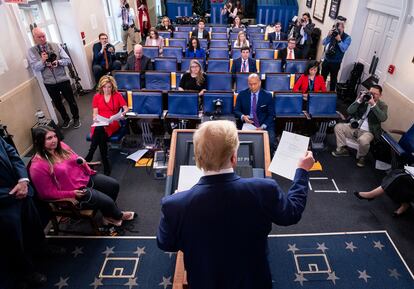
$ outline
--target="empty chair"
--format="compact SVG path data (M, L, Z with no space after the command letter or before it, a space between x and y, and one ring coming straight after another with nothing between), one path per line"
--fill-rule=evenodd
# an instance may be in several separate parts
M226 39L227 41L227 33L213 33L212 32L211 37L213 40L216 39Z
M274 55L275 53L274 49L258 48L260 49L256 49L255 54L255 59L274 59Z
M284 123L284 130L292 132L295 119L302 119L306 117L305 113L302 110L302 93L276 93L274 99L274 109L275 115L277 120L282 120Z
M208 40L206 39L199 39L200 45L200 47L206 50L207 50L208 46Z
M232 115L234 110L234 95L232 91L214 92L206 91L203 96L203 114L206 115ZM216 110L216 106L215 104L217 100L221 100L221 107L220 111Z
M269 41L265 41L256 40L252 41L252 47L253 51L254 51L259 48L265 48L269 49L270 47L270 43Z
M244 31L246 29L242 28L231 28L231 32L233 33L237 33L241 31Z
M226 39L214 39L210 40L210 48L228 48L228 40Z
M113 75L117 83L118 89L125 90L141 89L141 77L139 72L127 71L113 71Z
M177 47L177 46L182 48L182 51L186 51L185 50L187 46L188 41L184 38L172 38L168 40L169 44L168 46L173 46Z
M202 66L204 71L205 69L205 60L201 58L182 58L181 67L181 71L184 72L188 70L189 70L190 63L192 59L197 59Z
M234 42L236 39L237 41L238 33L239 32L230 32L229 36L229 40L232 42Z
M172 39L182 38L186 39L186 43L187 43L190 37L189 34L189 32L185 31L175 31L173 35L173 38Z
M239 92L248 88L248 79L249 73L236 73L235 76L236 92Z
M264 38L265 35L262 33L250 33L249 36L249 40L253 41L251 42L258 41L264 41L265 39L264 40L265 36Z
M228 59L229 57L229 52L228 48L210 48L209 53L209 58L224 58Z
M399 168L406 164L414 163L414 124L406 132L399 130L390 130L389 133L385 131L382 134L382 139L387 143L388 143L391 149L391 153L392 157L391 162L393 168ZM390 133L402 135L399 141L395 140Z
M134 113L135 117L142 118L161 118L163 111L163 106L162 91L152 91L143 90L139 91L132 91L132 108L130 112Z
M308 60L286 60L285 72L290 73L304 73L305 70L308 62Z
M168 57L157 57L159 58L155 58L154 63L155 70L160 71L169 71L167 72L177 71L177 60L176 58Z
M167 31L158 31L159 36L163 37L164 39L169 38L171 38L171 32Z
M169 57L176 58L177 62L177 63L181 63L183 56L183 52L181 47L175 46L171 46L167 47L164 47L163 50L163 56L165 57Z
M247 32L250 33L261 33L263 32L261 27L255 26L247 26Z
M211 26L211 32L214 33L227 33L227 27L225 26Z
M264 89L271 91L290 91L290 74L284 73L269 73L266 76Z
M159 47L155 46L143 46L143 54L149 58L152 59L159 56Z
M189 32L193 30L193 26L182 26L178 25L177 27L176 25L176 31L183 32Z
M275 41L271 44L273 45L273 49L277 50L281 50L286 48L287 46L287 41Z
M229 59L216 59L210 58L208 61L208 67L207 72L229 72Z
M145 73L145 88L151 90L170 90L171 88L171 73L167 72L166 72L149 71Z
M168 91L168 111L166 116L167 118L190 119L198 118L198 106L199 108L198 101L199 97L197 92L181 91Z
M336 109L337 97L336 93L330 92L325 93L310 93L308 100L308 112L312 118L331 118L335 119L339 118L340 114L339 115Z
M233 48L231 51L231 57L233 60L241 57L241 50L236 48Z
M260 73L278 73L282 72L282 69L281 60L273 59L264 59L260 60Z
M232 75L233 74L229 73L210 72L209 74L208 72L206 77L207 83L207 90L230 91L232 90Z

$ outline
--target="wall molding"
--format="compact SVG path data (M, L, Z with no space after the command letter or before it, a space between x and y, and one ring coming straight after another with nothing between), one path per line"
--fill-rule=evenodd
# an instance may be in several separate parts
M26 88L26 87L30 86L32 81L37 81L36 77L31 77L31 78L25 81L17 86L11 90L0 96L0 103L4 102L14 95L20 92Z

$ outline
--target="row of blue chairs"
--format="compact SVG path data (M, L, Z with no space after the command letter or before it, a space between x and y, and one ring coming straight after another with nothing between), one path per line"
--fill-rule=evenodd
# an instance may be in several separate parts
M194 35L190 32L180 31L176 31L172 33L167 31L159 31L158 34L164 38L182 38L189 39L189 37ZM225 32L220 33L216 32L210 33L210 36L212 40L216 39L220 39L220 40L224 39L232 41L236 40L238 35L239 31L233 31L229 33ZM247 32L246 34L249 40L267 40L265 34L263 33L251 33Z
M228 58L236 59L241 56L241 49L234 49L230 50L227 48L211 48L207 50L207 58L223 58L230 59ZM258 48L252 52L252 57L258 59L277 59L278 50L269 48ZM181 62L182 57L183 59L184 52L181 46L169 46L163 48L163 57L176 57L178 62ZM160 56L159 49L158 47L150 46L143 46L143 54L148 57L152 59Z
M199 106L199 97L197 92L185 91L168 91L168 108L165 114L163 110L163 91L132 90L131 92L121 91L121 92L127 100L130 111L130 115L140 118L176 118L193 119L200 117ZM338 113L336 109L337 96L335 92L319 93L310 93L306 111L303 111L301 93L283 93L279 92L274 94L274 111L276 118L334 118L338 118ZM230 91L222 92L206 91L203 97L203 115L212 115L215 111L214 100L222 99L222 109L221 111L223 115L232 115L234 111L234 94Z
M256 69L261 73L279 73L283 72L290 73L304 73L307 65L307 60L290 60L286 61L285 67L282 67L282 61L277 59L261 59L256 61ZM181 58L181 66L177 58L171 57L156 57L154 60L154 70L160 71L175 72L179 71L183 72L188 70L191 59L189 58ZM233 60L222 58L209 58L206 64L203 59L198 59L203 66L203 69L208 72L230 72L233 64Z
M207 30L212 32L213 33L226 33L230 31L235 32L241 31L245 31L248 33L264 33L264 27L252 26L248 26L245 28L230 28L225 25L218 25L216 24L212 25L208 25L207 23L206 28ZM177 25L175 28L177 33L177 31L182 32L188 32L192 31L196 28L195 26L185 25Z
M248 83L247 79L250 73L236 73L236 74L216 72L206 73L207 90L218 91L233 91L233 80L235 84L235 91L238 92L248 88ZM178 88L182 73L151 71L147 71L145 74L145 89L154 90L161 90L166 91ZM263 81L263 88L269 91L290 91L293 87L294 82L299 78L300 74L280 73L270 73L266 74L262 74L261 77ZM137 90L142 89L141 84L140 72L122 71L115 71L113 73L119 89L132 90Z

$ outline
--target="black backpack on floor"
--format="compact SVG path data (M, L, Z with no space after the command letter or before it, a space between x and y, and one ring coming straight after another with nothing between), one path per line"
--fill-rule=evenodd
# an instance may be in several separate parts
M364 70L364 66L361 62L356 62L352 70L348 79L345 83L338 83L337 86L337 91L338 97L339 97L344 100L350 102L354 101L357 95L357 90L358 86L361 82L361 78Z

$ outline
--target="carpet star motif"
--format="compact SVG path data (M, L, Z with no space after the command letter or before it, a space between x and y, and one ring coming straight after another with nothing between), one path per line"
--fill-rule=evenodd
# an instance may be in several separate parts
M78 255L83 254L84 254L83 249L83 247L75 247L74 251L71 252L71 255L72 253L75 259Z
M401 274L398 273L397 269L388 269L389 273L390 272L389 276L392 277L393 277L398 280L399 278L400 276L401 278Z
M136 281L137 278L130 278L127 283L123 284L126 286L129 286L129 289L130 289L134 286L138 286L138 285Z
M100 286L103 286L102 279L103 278L95 278L94 282L93 282L88 286L94 286L94 289L97 289L99 285Z
M295 273L296 277L294 281L294 282L298 282L302 285L300 286L303 286L303 282L306 281L308 281L303 275L302 273L300 274Z
M114 254L114 248L116 247L106 247L106 250L101 253L106 255L107 258L110 254Z
M159 284L159 285L164 287L164 289L168 288L167 287L172 285L171 278L171 276L167 278L166 279L163 275L162 279L164 280L160 283Z
M164 252L164 253L169 255L169 258L173 257L171 256L177 253L175 252Z
M137 247L137 250L134 252L133 253L138 255L138 257L139 257L144 254L146 254L145 249L145 245L144 247L140 248L142 247Z
M317 250L321 250L324 254L325 252L325 251L329 249L329 248L325 246L325 243L320 244L318 243L317 242L318 248L317 246Z
M288 245L289 248L286 250L292 252L294 255L296 251L300 251L299 250L296 246L296 244L290 245L292 244L288 244Z
M327 280L331 280L334 284L335 286L336 284L336 280L339 280L340 278L336 276L335 271L330 272L332 273L328 273L328 277Z
M68 286L67 280L68 282L69 277L65 278L59 277L60 278L59 282L58 282L53 285L59 288L57 289L61 289L63 287Z
M365 279L363 280L367 283L369 278L373 278L367 274L366 270L362 271L357 270L359 274L359 277L357 278L361 279Z
M346 247L345 249L349 249L351 252L355 252L353 251L359 247L354 246L353 242L347 243L349 242L345 242L347 246Z
M375 242L377 241L373 241L374 245L374 248L377 248L382 251L382 248L386 247L380 243L382 242L379 241Z

